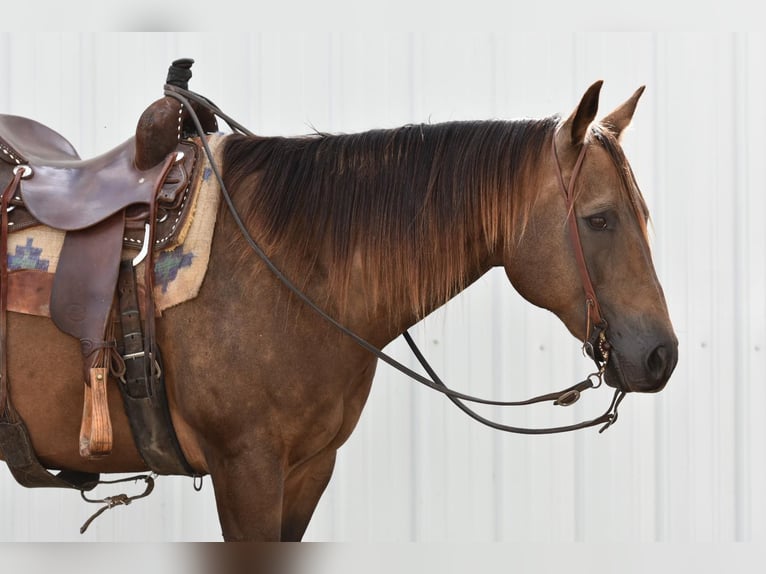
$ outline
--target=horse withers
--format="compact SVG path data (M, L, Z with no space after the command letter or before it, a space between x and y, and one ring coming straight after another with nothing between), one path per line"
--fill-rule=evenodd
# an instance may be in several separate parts
M319 134L288 138L230 134L223 138L220 170L233 210L219 209L205 279L195 299L164 310L156 325L173 425L186 460L196 473L211 475L224 540L300 540L331 477L338 450L353 432L370 391L378 358L337 324L379 350L494 267L503 266L513 286L531 303L552 311L592 354L606 383L620 392L657 392L665 386L677 362L677 342L653 265L646 231L648 212L620 143L643 89L596 123L601 81L591 85L570 117L498 121L454 122L339 135ZM78 453L78 433L82 409L82 369L78 341L60 332L48 318L9 312L7 357L12 403L25 422L38 458L48 468L103 473L149 471L135 443L112 376L108 396L114 434L112 454L89 461ZM252 250L243 228L267 258ZM301 296L286 286L283 276L299 289ZM316 313L308 299L327 315Z

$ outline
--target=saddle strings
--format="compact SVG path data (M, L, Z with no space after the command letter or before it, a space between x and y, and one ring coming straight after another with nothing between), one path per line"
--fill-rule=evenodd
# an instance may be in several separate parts
M24 174L23 170L16 169L12 178L0 197L1 220L0 239L0 255L2 259L0 263L0 420L14 420L15 412L11 404L8 376L7 355L7 309L8 287L8 262L7 251L8 229L8 206L12 197L16 191Z
M493 406L519 406L548 401L567 407L577 401L582 391L599 386L603 375L603 369L590 375L584 380L562 391L547 394L523 401L500 401L484 399L456 391L446 386L427 361L407 331L402 334L420 363L432 379L427 378L409 368L373 345L340 323L312 301L274 264L253 238L240 216L226 187L218 166L204 136L205 132L190 101L195 101L226 121L232 130L251 136L256 135L225 114L207 98L174 85L165 84L165 95L176 99L185 106L196 128L213 172L220 186L222 195L234 220L247 243L276 277L297 297L325 320L378 358L414 380L446 396L474 420L494 429L512 433L537 435L567 432L603 424L599 432L603 432L617 420L617 409L625 393L616 389L609 408L599 417L571 425L546 428L529 428L510 426L492 421L480 415L465 405L461 401ZM592 382L593 378L598 380L597 385Z

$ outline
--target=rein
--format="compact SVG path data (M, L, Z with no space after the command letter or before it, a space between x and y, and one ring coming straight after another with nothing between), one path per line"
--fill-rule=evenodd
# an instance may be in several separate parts
M598 370L576 384L560 391L542 395L522 401L498 401L485 399L458 392L447 387L434 371L407 331L402 334L421 365L431 378L425 377L404 365L337 321L305 295L269 258L253 238L241 218L232 200L216 162L204 136L205 131L191 103L192 100L225 121L233 131L250 136L256 135L225 114L211 100L173 84L165 84L164 95L177 99L187 110L196 128L213 172L220 186L222 195L234 220L247 243L269 269L294 295L337 329L378 358L414 380L446 396L462 410L475 420L494 429L521 434L548 434L566 432L603 424L599 432L603 432L618 419L617 409L625 394L617 389L607 410L599 417L572 425L546 428L527 428L504 425L485 418L468 407L462 401L495 406L519 406L551 401L554 405L569 406L577 401L583 391L601 386L609 355L609 346L605 336L606 323L601 316L594 290L587 269L577 229L573 206L574 184L585 154L586 145L582 150L572 174L569 187L565 186L557 158L559 180L569 208L569 228L586 294L587 314L587 331L583 349L595 362ZM595 327L591 334L591 312Z

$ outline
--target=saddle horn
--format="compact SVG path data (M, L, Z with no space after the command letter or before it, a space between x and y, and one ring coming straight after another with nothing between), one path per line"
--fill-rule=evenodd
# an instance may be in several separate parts
M171 153L175 150L180 138L197 131L190 119L189 113L177 99L165 96L149 105L138 120L135 137L136 143L135 167L140 170L147 170L159 164ZM166 84L182 88L188 91L188 83L192 76L191 68L194 62L192 58L184 58L173 61L167 72ZM218 128L215 116L202 109L198 110L195 104L192 104L201 120L206 133L216 132Z

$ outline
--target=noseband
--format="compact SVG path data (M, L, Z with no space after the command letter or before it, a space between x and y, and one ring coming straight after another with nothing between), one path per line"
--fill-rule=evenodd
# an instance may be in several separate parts
M567 426L534 429L504 425L485 418L468 407L463 401L493 406L520 406L549 401L556 405L569 406L575 403L583 391L601 385L609 355L609 348L605 335L606 323L601 315L597 300L586 266L573 209L574 183L585 155L586 145L582 150L572 174L569 189L565 186L556 154L554 136L554 155L557 164L559 181L567 201L570 232L586 294L587 316L586 340L583 348L596 362L598 371L589 375L586 379L566 389L522 401L508 402L483 399L455 391L446 386L426 360L407 331L402 334L419 362L431 378L424 377L388 355L334 319L310 299L288 278L276 266L256 242L242 220L225 185L218 166L203 134L204 129L190 101L197 103L225 121L233 131L251 136L255 135L223 112L208 99L193 92L170 84L165 84L165 95L175 98L186 108L198 132L213 172L219 184L223 198L234 220L247 243L269 269L294 295L337 329L378 358L418 382L445 395L462 410L479 422L494 429L521 434L548 434L565 432L603 424L600 433L617 421L617 408L625 394L620 391L616 392L607 411L595 419ZM591 334L591 320L594 328Z

